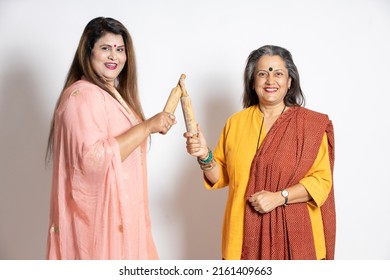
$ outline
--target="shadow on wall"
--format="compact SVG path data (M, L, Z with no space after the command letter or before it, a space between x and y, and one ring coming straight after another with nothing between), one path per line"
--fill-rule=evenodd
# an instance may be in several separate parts
M27 64L28 60L18 59L19 63L15 63L10 66L0 79L0 203L0 259L12 259L16 260L25 259L44 259L46 246L50 189L50 175L46 169L44 160L48 131L48 127L40 97L42 86L38 84L31 66Z
M171 204L177 208L174 212L178 213L181 223L185 230L185 241L182 247L182 259L195 260L213 259L220 260L222 257L222 228L228 188L213 190L206 190L203 183L203 175L195 159L187 156L191 158L182 173L183 176L178 178L176 184L180 186L177 196L173 198L175 202ZM233 104L234 100L224 98L234 94L227 92L230 89L210 88L208 87L205 91L206 101L198 107L203 109L201 111L204 123L200 123L201 128L206 138L211 149L215 148L226 120L236 110L237 104ZM227 83L220 77L221 83L215 82L219 78L214 78L212 83L204 82L205 86L215 84L222 85ZM195 177L195 181L190 179Z

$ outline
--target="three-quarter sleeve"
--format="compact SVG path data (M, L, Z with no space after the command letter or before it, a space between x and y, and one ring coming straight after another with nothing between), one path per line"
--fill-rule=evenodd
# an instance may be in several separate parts
M308 191L312 198L313 199L307 203L311 204L315 204L312 206L321 207L324 202L325 202L332 187L332 175L329 157L327 136L325 132L322 140L318 154L311 168L304 178L300 180L300 183L305 186L306 190Z

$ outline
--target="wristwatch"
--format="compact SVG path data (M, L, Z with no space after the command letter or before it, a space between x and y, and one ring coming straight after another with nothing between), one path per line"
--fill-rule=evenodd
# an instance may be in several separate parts
M284 206L287 206L288 204L288 198L289 192L285 189L281 191L281 195L285 198L285 201Z

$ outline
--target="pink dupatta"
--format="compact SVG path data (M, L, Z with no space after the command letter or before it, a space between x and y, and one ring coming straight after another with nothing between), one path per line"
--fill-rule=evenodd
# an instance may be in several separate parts
M127 110L116 101L111 95L100 88L86 81L81 80L72 85L64 92L55 116L54 145L54 160L52 184L50 224L47 252L47 259L159 259L151 231L148 204L146 161L146 141L122 162L118 145L114 138L140 122L131 110Z

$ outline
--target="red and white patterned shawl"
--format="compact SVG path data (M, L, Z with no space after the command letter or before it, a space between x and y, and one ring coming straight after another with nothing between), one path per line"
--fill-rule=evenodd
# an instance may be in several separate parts
M325 131L328 139L329 154L333 181L334 155L334 136L332 123L326 115L300 107L293 107L286 111L273 125L253 159L246 196L248 200L250 195L258 191L265 190L275 192L296 184L306 175L316 159ZM266 214L258 214L247 201L245 212L244 229L244 237L242 251L242 259L316 259L316 255L310 218L306 202L279 207ZM326 259L334 259L335 243L336 220L333 182L332 188L327 199L321 208L326 246Z

